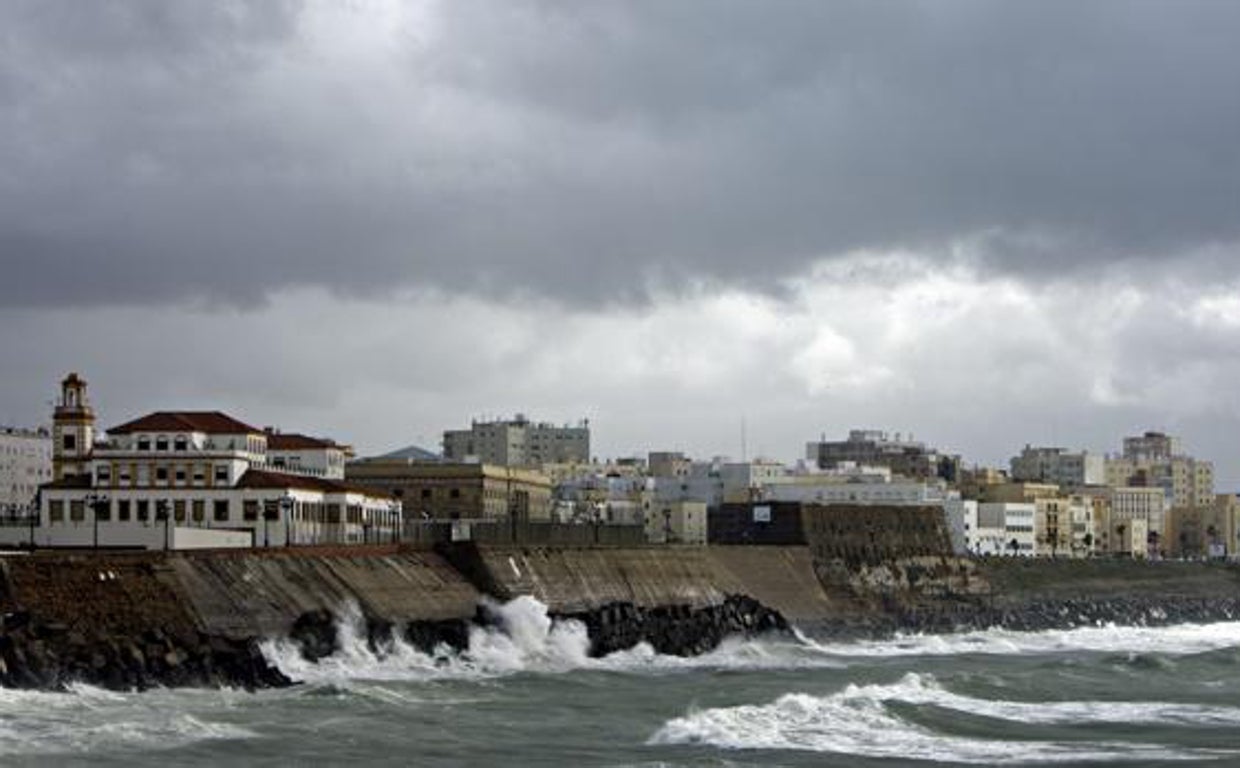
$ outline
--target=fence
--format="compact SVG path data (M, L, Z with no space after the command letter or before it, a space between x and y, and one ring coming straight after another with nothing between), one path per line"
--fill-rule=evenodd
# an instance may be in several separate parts
M402 541L407 544L430 547L440 543L455 541L469 541L489 545L600 546L640 546L646 543L644 527L639 525L545 523L482 519L483 520L429 521L406 521L402 534Z

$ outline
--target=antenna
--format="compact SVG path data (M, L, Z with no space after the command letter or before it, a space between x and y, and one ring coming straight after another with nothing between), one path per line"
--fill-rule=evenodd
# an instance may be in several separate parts
M745 417L742 413L741 424L741 455L742 463L747 462L747 426Z

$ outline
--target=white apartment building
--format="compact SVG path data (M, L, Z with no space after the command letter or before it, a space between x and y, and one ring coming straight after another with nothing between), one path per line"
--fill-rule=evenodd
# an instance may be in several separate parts
M39 486L52 480L52 433L45 429L33 430L5 427L0 429L0 520L24 517L33 507Z
M74 374L65 379L54 417L53 465L58 478L42 487L38 524L27 533L4 530L5 543L57 547L174 549L228 547L264 547L394 541L399 532L400 504L386 494L326 477L338 447L325 440L317 448L304 441L281 453L286 463L278 472L268 464L268 433L216 411L159 411L109 429L106 440L95 440L94 413L87 398L86 383Z
M1036 534L1035 530L1036 504L1020 502L990 502L976 504L976 524L972 526L967 543L970 551L980 555L1033 557L1036 552Z
M520 413L513 420L473 421L468 430L449 430L444 432L443 440L444 458L450 462L473 462L506 466L537 467L549 463L586 463L590 461L590 433L588 420L583 420L576 426L558 426L545 422L533 423Z

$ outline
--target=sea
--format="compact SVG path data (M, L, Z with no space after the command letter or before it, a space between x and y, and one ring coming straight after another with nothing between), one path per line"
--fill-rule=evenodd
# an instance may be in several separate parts
M1180 766L1196 763L1240 766L1240 623L1145 627L1095 626L1062 631L1022 632L999 630L850 642L820 642L803 635L727 642L709 655L688 659L658 655L645 646L591 660L583 625L549 620L545 607L529 597L497 607L502 625L474 631L467 651L426 654L399 644L375 654L361 638L356 610L343 612L340 652L316 664L307 663L286 642L269 642L263 653L299 684L288 689L263 691L189 689L118 693L80 685L62 693L0 690L0 765L185 766L296 765L525 766L891 766L1040 765Z

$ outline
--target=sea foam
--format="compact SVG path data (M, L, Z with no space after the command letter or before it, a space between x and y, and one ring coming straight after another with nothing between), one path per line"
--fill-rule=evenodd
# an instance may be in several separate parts
M1084 743L998 740L942 734L902 718L887 706L891 703L930 705L1002 720L1039 723L1174 722L1231 727L1240 721L1240 709L1156 703L1066 702L1037 704L977 699L952 693L928 676L909 674L894 684L851 686L825 697L791 692L770 703L692 711L663 725L648 741L653 745L701 745L740 750L799 750L876 757L981 764L997 764L1129 760L1185 760L1220 757L1228 753L1212 750L1179 750L1157 745L1114 742Z

